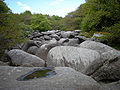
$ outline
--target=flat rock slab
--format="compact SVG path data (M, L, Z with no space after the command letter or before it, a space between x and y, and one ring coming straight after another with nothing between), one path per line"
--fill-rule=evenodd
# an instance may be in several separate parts
M55 74L54 76L47 78L39 78L26 81L17 81L16 79L22 75L23 75L32 70L36 68L42 68L40 67L16 67L4 66L0 66L0 90L102 90L99 88L101 88L99 84L94 80L90 77L82 74L83 73L78 72L71 68L65 67L55 67L56 76Z

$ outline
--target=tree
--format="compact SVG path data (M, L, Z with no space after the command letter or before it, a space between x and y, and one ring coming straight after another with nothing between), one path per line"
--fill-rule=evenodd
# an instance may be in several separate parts
M87 4L88 7L89 5L89 10L87 11L88 13L86 14L84 19L83 20L81 25L82 29L82 30L87 31L92 31L90 30L97 31L104 31L102 30L106 27L109 27L113 25L119 21L120 19L119 14L120 16L120 4L119 0L108 0L110 1L102 0L87 0L86 4Z
M11 14L11 11L7 6L3 0L0 0L0 9L3 11L0 11L0 59L1 57L4 53L4 50L8 49L10 47L19 43L24 40L22 34L22 30L18 27L20 27L19 24L19 18L17 14L15 15L16 14Z
M88 14L89 8L86 3L81 5L77 8L77 10L70 13L68 13L68 14L64 19L64 25L66 28L66 30L70 30L81 29L81 23L86 14L87 12Z
M49 18L51 25L51 26L53 30L61 30L63 26L62 20L63 18L58 16L52 15L54 16L49 16L48 20Z
M92 31L97 32L95 31L100 32L105 32L109 33L107 37L107 35L105 36L108 42L106 43L111 44L119 44L120 42L120 27L119 29L120 23L120 16L119 18L120 12L120 1L118 0L86 0L86 4L89 8L89 9L86 14L82 21L81 26L83 31L90 32Z
M32 16L31 25L32 29L35 30L44 31L52 29L51 28L51 24L49 20L48 21L47 17L41 14L35 14Z
M7 6L4 2L4 0L0 0L0 14L11 13L10 7L9 9Z
M26 25L30 25L31 23L32 15L30 11L26 11L20 14L21 18L21 22L22 22Z
M19 17L20 21L20 26L23 31L25 37L27 37L30 33L34 32L33 31L30 25L31 25L32 13L30 11L26 11L22 13L19 15L20 19Z

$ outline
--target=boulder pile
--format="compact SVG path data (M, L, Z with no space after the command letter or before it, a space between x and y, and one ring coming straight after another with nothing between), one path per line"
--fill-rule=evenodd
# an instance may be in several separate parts
M7 64L0 62L0 89L3 90L56 90L120 90L120 51L117 50L109 46L99 42L93 41L91 39L81 36L79 36L80 30L70 31L50 30L52 31L40 32L37 31L29 35L29 40L22 44L21 49L13 49L7 52L6 53L9 58L9 64ZM25 81L18 81L17 78L34 69L38 68L42 68L43 67L50 67L54 68L54 71L56 74L50 77L36 78L40 75L39 72L35 73L36 74L31 77L34 77L33 79ZM47 71L45 71L41 73L44 75L43 73ZM28 75L28 78L32 76Z

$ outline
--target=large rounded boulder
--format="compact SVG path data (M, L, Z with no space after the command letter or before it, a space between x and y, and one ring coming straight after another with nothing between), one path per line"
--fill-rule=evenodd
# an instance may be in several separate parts
M27 51L31 46L35 46L39 47L39 46L35 41L31 40L30 40L25 43L24 44L22 47L23 52L24 51Z
M25 66L44 66L45 64L44 60L43 60L36 56L25 52L21 50L15 49L11 50L6 54L10 57L12 65L16 65Z
M100 53L106 52L111 50L115 50L113 48L109 46L102 43L88 40L89 41L85 41L83 42L79 45L81 48L85 48L95 50L99 52Z
M78 38L73 38L75 39L69 39L69 43L68 41L67 46L79 46L80 42Z
M84 73L94 78L95 80L105 82L111 82L120 80L120 51L110 50L112 51L110 51L103 53L102 52L101 58L100 60L96 60L91 63L86 69Z
M59 46L59 44L57 40L56 39L52 39L51 41L50 39L50 42L46 44L44 44L37 50L36 55L37 56L46 61L48 52L50 52L48 51L54 47Z
M72 31L68 31L64 32L66 31L61 31L61 37L64 38L74 38L75 37L75 33Z
M29 53L35 55L38 49L38 47L37 46L33 46L31 47L26 51Z
M73 68L78 71L81 71L85 68L92 62L95 60L99 59L100 57L99 53L93 50L83 48L79 48L71 46L59 46L52 48L49 52L47 58L47 66L58 66L65 67L69 67Z

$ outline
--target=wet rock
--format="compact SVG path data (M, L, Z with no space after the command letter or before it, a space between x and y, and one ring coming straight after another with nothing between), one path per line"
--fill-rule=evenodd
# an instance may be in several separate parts
M45 78L51 77L55 75L56 75L56 73L54 69L55 68L49 67L46 67L42 68L37 68L32 70L25 74L20 76L20 77L17 78L18 81L25 81L39 78L42 78L45 77L43 78L47 77Z
M11 59L12 66L13 65L17 65L20 66L18 65L23 66L44 66L45 64L45 62L43 60L36 56L25 52L21 50L16 49L12 49L14 50L11 50L7 53L8 55Z
M89 64L95 60L99 59L100 57L99 53L93 50L83 48L79 48L71 46L59 46L52 48L49 52L47 58L47 66L53 66L57 67L58 66L65 67L69 67L73 68L78 71L81 71L89 65Z

